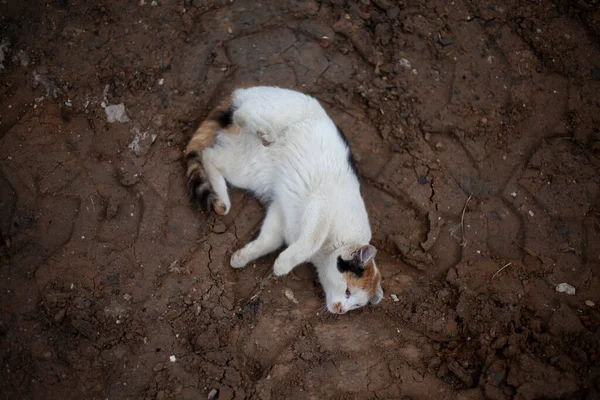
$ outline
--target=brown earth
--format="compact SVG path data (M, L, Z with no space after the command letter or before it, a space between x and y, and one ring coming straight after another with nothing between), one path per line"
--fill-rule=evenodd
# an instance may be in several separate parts
M5 0L0 3L0 215L0 394L4 399L322 399L600 399L600 8L597 0L402 1L114 0L48 0L44 2ZM284 279L268 279L274 255L237 272L227 266L230 254L256 234L264 209L245 193L234 192L232 214L222 219L197 212L186 196L181 154L192 130L223 92L241 83L272 84L299 89L318 98L349 137L359 165L365 198L370 212L386 298L379 306L335 317L322 311L324 299L312 266L301 266ZM102 104L124 104L131 121L108 123ZM554 290L562 282L576 288L574 296Z

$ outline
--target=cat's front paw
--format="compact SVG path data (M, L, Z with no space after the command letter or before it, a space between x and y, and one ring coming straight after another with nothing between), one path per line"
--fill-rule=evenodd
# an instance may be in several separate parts
M240 249L235 252L232 256L230 260L230 263L231 267L238 269L245 267L248 261L246 259L243 254L243 249Z
M282 276L286 275L292 270L294 266L287 262L283 260L282 260L281 257L277 258L274 264L274 267L273 271L275 276Z

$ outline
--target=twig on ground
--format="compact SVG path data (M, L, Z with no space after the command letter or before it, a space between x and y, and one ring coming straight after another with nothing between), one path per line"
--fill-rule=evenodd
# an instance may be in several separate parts
M506 268L511 265L512 265L512 262L509 262L501 268L492 276L491 280L493 280L496 275L497 275Z
M245 303L255 300L262 292L269 281L270 281L275 277L271 269L262 279L255 288L254 292L253 293L248 299Z
M461 221L461 229L462 239L461 246L464 247L466 246L467 242L465 239L464 220L465 213L469 202L472 197L472 195L469 195L468 199L467 199L462 212Z

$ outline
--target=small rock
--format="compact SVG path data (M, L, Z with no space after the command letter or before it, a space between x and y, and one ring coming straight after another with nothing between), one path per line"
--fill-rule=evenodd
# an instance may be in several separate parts
M391 294L390 296L394 302L398 302L399 300L398 296L395 294Z
M155 399L156 400L164 400L165 396L165 392L166 391L162 390L158 392L157 393Z
M106 209L106 219L113 219L117 214L119 209L120 201L114 198L110 198Z
M497 360L488 368L487 373L487 381L495 386L499 386L505 378L506 374L504 362Z
M555 286L557 287L555 288L556 292L563 293L565 293L569 295L575 295L576 293L576 289L572 286L567 283L561 283Z
M400 8L396 6L393 7L387 10L386 14L389 19L396 19L398 16L400 12Z
M565 304L561 304L551 317L548 324L550 333L555 334L570 334L583 332L585 329L579 318L571 308Z
M447 36L445 32L440 31L438 34L438 32L434 33L434 39L436 39L440 45L444 46L444 47L449 45L453 43L453 39L451 37Z
M212 400L216 398L218 394L218 390L217 389L213 389L208 393L207 398L207 400Z
M435 144L435 148L440 151L446 150L445 149L446 147L445 146L442 142L438 142Z
M128 147L136 156L140 156L144 152L148 150L152 144L156 141L157 135L155 134L150 134L146 131L141 133L136 127L131 130L135 133L133 140L128 146Z
M288 288L286 288L284 292L285 297L289 300L295 304L298 304L299 302L295 297L295 296L292 290Z
M430 250L434 245L437 241L444 221L439 213L435 211L431 211L428 215L429 227L429 231L427 235L426 241L421 243L421 247L426 251Z
M590 300L586 300L585 302L586 306L590 307L594 307L595 305L595 303L594 302Z
M57 324L58 323L62 322L66 314L66 310L64 309L62 309L57 312L58 313L54 316L54 320Z
M230 400L234 399L235 395L234 391L231 387L227 386L221 386L218 392L219 396L218 397L219 400Z
M374 2L379 9L387 10L393 7L393 2L390 0L374 0Z
M401 235L394 235L389 237L394 243L400 252L404 261L409 264L421 270L422 270L427 266L433 265L433 259L431 255L422 251L420 248L416 248L412 245L408 239Z
M447 46L453 43L453 39L451 38L441 38L439 41L439 43L443 46Z
M80 333L80 334L89 339L94 339L96 336L96 331L90 323L84 320L78 319L71 321L72 326Z
M6 38L2 38L2 39L0 42L0 69L1 71L4 67L3 63L5 59L5 55L4 52L10 45L10 43L8 39Z
M382 137L384 140L388 138L392 130L390 126L389 125L385 125L380 129L380 133Z
M312 38L318 40L321 46L326 48L330 46L333 42L335 33L329 26L322 25L311 20L306 19L300 24L298 29L303 33Z
M165 123L165 116L161 114L157 114L152 118L152 122L155 126L159 128L163 126Z
M226 232L227 231L227 227L224 223L220 222L219 222L214 225L213 224L212 230L214 233L221 234Z
M408 59L404 58L400 58L398 62L398 64L399 66L407 69L411 69L412 67L411 63Z
M169 358L169 361L172 363L176 362L177 360L175 355L171 355Z
M16 55L17 58L21 66L26 67L29 65L30 61L29 57L25 51L21 50L19 50Z
M426 141L430 141L431 139L431 134L430 132L426 132L424 135L425 142Z
M448 369L462 381L464 382L467 387L471 387L473 384L473 379L472 375L467 372L455 359L448 364Z
M105 111L108 123L118 122L125 123L130 121L130 119L126 112L124 103L113 105L109 105L105 107Z
M129 187L134 185L138 183L140 181L140 177L139 174L129 174L125 175L126 174L122 175L119 181L120 184L125 187Z
M154 372L158 372L164 369L164 364L162 363L158 363L158 365L157 363L153 369Z

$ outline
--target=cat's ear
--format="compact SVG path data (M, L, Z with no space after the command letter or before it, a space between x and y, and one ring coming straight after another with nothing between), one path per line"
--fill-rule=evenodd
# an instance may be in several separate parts
M366 267L374 258L377 252L376 248L371 245L364 245L356 250L354 254L353 258L360 266Z
M375 305L379 304L382 300L384 295L384 293L381 286L381 282L379 282L377 286L375 295L369 301L371 305Z

